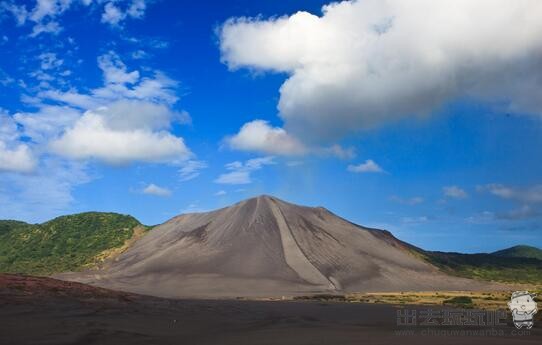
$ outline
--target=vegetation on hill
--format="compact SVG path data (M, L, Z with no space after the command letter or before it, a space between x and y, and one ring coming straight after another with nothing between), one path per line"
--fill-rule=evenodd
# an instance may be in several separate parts
M21 226L27 225L29 224L20 221L10 220L0 220L0 235L16 227Z
M493 255L505 257L531 258L542 260L542 250L538 248L530 246L522 245L512 247L492 253Z
M0 221L0 272L23 273L38 275L46 275L59 272L74 271L96 264L102 253L115 248L122 247L134 234L136 230L144 227L132 216L110 213L90 212L60 217L41 224L31 224L15 221Z
M468 254L435 252L422 252L422 257L429 262L449 274L469 278L494 281L516 283L521 283L542 284L542 260L528 257L510 257L491 254Z

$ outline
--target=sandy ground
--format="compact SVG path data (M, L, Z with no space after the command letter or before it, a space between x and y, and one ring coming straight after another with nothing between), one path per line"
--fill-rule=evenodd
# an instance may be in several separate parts
M321 302L315 301L253 301L231 300L170 300L93 288L82 284L62 282L45 278L29 278L14 276L0 276L0 344L128 344L132 345L141 344L296 344L463 344L540 344L542 340L542 321L538 320L533 329L518 333L512 325L509 316L505 325L492 327L452 327L402 326L397 324L397 310L417 310L419 314L427 306L399 306L380 304ZM466 330L478 333L467 335L456 333ZM480 333L494 330L494 334Z

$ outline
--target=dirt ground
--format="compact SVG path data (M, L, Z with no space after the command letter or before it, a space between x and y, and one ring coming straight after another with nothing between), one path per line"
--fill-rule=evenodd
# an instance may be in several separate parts
M99 289L76 283L70 283L44 278L31 278L15 276L0 277L0 344L112 344L116 345L159 344L296 344L448 344L540 344L542 340L542 321L538 319L531 330L516 330L512 324L509 313L505 313L502 326L428 326L420 324L422 320L418 318L416 325L404 325L405 315L413 315L414 311L420 316L430 308L433 313L452 309L443 306L403 305L304 300L274 301L223 300L170 300Z

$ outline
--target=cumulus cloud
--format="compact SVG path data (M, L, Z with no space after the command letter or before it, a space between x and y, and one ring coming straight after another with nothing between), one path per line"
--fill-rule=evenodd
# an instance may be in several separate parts
M93 111L88 111L70 128L59 138L52 141L49 146L54 153L67 157L77 159L97 159L113 164L125 164L133 161L152 162L180 162L189 158L192 154L185 144L183 139L175 136L164 129L169 123L167 118L168 112L159 105L141 104L125 101ZM128 108L139 109L134 113L122 111L115 112L120 109ZM123 116L118 119L117 114Z
M146 70L144 74L137 70L130 70L115 52L111 51L97 58L97 63L103 74L104 85L82 94L75 89L61 90L50 88L39 91L35 97L31 99L33 106L38 106L39 111L30 113L18 113L14 117L19 124L23 126L25 134L38 144L49 140L48 148L54 153L72 159L96 159L112 164L125 164L135 161L179 164L193 156L182 138L170 133L174 124L186 124L191 122L190 115L185 111L176 111L172 109L178 100L176 93L177 82L169 78L159 71ZM62 64L55 55L43 55L41 59L43 67L54 68ZM50 106L46 103L56 103L61 105Z
M230 148L236 150L286 156L296 156L308 154L313 154L323 156L333 156L342 159L351 159L355 157L356 153L354 147L345 148L337 144L326 146L307 146L290 134L283 128L271 126L268 121L258 119L244 124L240 129L238 133L232 136L229 136L224 139L225 144Z
M446 186L444 187L443 188L443 192L446 197L458 199L463 199L468 197L468 193L466 191L461 188L457 186Z
M438 1L364 0L332 3L323 7L321 16L300 11L290 16L263 18L232 18L220 28L219 37L222 60L232 70L244 67L261 71L285 72L289 77L280 88L279 112L288 133L305 141L337 138L347 134L409 117L426 115L457 99L468 98L504 107L507 111L542 115L542 99L539 91L542 87L542 3L537 0L447 0Z
M265 165L271 165L275 164L273 156L266 156L268 157L263 157L251 159L245 162L235 161L224 165L229 172L222 174L214 181L215 183L236 185L243 184L249 184L253 182L251 176L252 172L262 169Z
M24 144L20 144L12 148L8 148L4 142L0 141L0 171L23 172L28 172L33 171L36 165L36 161L33 156L29 147Z
M21 133L15 121L6 113L0 108L0 171L9 172L20 172L25 173L34 170L36 164L36 160L30 148L27 144L18 141L21 135Z
M226 138L226 142L231 148L244 151L253 151L271 154L284 155L298 155L306 152L306 148L296 139L291 136L283 129L279 127L272 127L267 121L261 120L254 120L243 125L236 135Z
M34 143L42 144L59 135L67 128L73 125L82 114L81 111L65 106L58 106L42 105L36 112L21 112L14 114L13 119L18 125L22 127L22 134L27 137L31 138Z
M31 139L34 144L47 147L50 152L72 159L93 159L116 165L129 163L135 161L180 164L193 156L183 139L171 133L174 124L186 124L192 122L188 112L172 110L178 98L175 94L177 83L159 72L147 71L155 77L143 76L138 70L130 71L115 52L109 52L98 58L98 64L103 73L104 86L91 90L87 93L81 93L73 89L66 91L51 89L40 91L32 100L32 106L38 107L38 111L17 113L13 117L25 136ZM47 67L60 65L55 56L43 56L42 61ZM48 103L56 103L61 105L45 105Z
M163 197L166 197L171 196L172 192L169 189L161 187L151 183L143 189L143 193L145 194Z
M364 162L357 165L348 165L347 170L351 172L358 173L381 173L385 171L376 163L373 160L369 159Z

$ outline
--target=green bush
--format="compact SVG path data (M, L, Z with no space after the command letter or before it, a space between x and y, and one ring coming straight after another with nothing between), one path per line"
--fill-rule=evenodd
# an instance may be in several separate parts
M472 305L473 303L471 297L465 296L457 296L443 301L444 304L461 305Z

